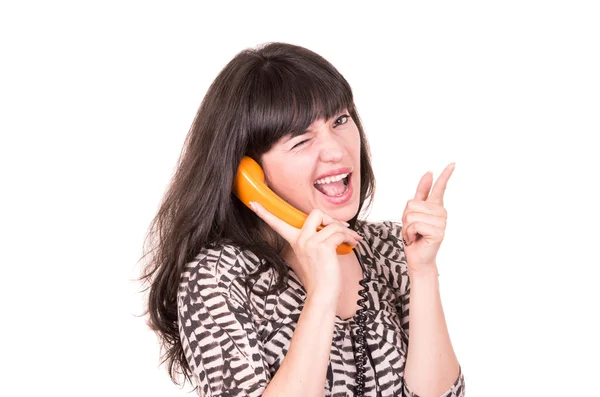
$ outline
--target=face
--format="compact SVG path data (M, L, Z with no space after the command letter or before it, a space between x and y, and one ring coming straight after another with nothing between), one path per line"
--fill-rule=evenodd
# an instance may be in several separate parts
M360 195L360 137L358 128L346 108L328 120L315 120L303 134L296 137L285 136L261 157L266 184L283 199L307 215L314 209L319 209L339 220L347 221L353 218L358 211ZM340 178L347 174L346 178Z

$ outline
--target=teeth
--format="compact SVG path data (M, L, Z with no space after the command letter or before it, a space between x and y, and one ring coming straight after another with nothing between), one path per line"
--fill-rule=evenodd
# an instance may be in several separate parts
M348 173L344 174L341 174L336 176L328 177L315 181L314 184L324 184L334 182L341 180L349 175Z

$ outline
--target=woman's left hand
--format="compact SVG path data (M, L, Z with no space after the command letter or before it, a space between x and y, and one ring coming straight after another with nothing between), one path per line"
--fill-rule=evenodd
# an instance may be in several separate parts
M431 172L427 172L420 180L415 197L407 202L402 219L402 236L405 242L404 247L409 273L421 272L431 270L437 272L436 256L444 236L446 225L447 213L443 205L443 198L448 181L454 170L455 163L450 163L444 170L436 181L432 189L433 176Z

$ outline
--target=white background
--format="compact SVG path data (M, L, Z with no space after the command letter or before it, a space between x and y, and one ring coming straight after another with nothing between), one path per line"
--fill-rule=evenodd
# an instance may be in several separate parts
M2 349L0 394L8 396L190 396L171 383L160 363L156 337L136 315L142 312L142 296L136 283L143 239L168 184L192 119L211 81L240 50L273 40L305 46L330 60L349 81L371 146L377 182L376 200L368 219L400 219L407 200L413 197L420 177L430 169L436 178L448 162L457 162L444 198L449 222L438 258L442 298L452 342L465 374L468 396L598 395L599 318L598 257L600 95L600 15L597 1L518 1L493 2L473 1L403 3L327 2L229 2L218 5L195 2L5 2L0 7L0 83L1 261Z

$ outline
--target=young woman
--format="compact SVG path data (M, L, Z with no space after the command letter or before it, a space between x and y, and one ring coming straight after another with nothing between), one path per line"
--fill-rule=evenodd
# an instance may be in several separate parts
M436 254L443 238L446 216L442 197L454 165L449 165L432 187L432 175L424 174L414 199L409 200L401 222L371 222L358 218L371 204L375 186L368 145L348 82L327 60L305 48L284 43L271 43L240 52L227 64L210 87L194 119L173 180L152 225L153 255L142 277L149 283L149 323L161 339L170 376L177 384L177 374L194 383L200 396L464 396L464 379L449 338L439 294ZM266 184L283 199L309 216L301 229L290 226L255 202L252 211L232 194L234 178L243 155L256 160L264 170ZM338 255L335 248L342 243L355 246L350 254Z

